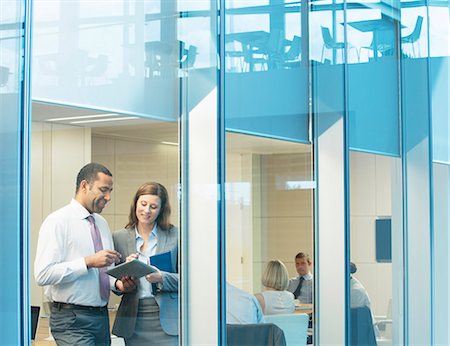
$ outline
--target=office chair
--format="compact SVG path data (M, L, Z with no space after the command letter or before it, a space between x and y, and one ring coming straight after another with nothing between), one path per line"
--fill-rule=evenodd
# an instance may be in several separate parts
M307 332L309 320L309 316L306 314L298 314L293 314L267 315L265 317L266 322L275 324L283 330L285 337L287 346L299 346L306 345L307 339Z
M286 346L286 340L283 331L276 325L272 323L261 323L257 324L227 324L227 346L259 345L272 346Z
M372 317L371 310L366 306L363 307L351 308L351 339L350 346L377 346Z
M423 22L423 17L418 15L414 29L411 34L401 38L402 44L407 44L407 43L411 44L412 47L413 57L416 57L415 48L414 48L417 41L419 57L420 57L420 49L419 40Z

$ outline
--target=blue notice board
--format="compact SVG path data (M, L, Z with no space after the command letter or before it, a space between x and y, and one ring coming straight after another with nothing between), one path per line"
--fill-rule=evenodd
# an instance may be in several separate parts
M392 253L391 230L391 218L385 218L381 219L376 219L376 262L383 262L388 263L392 262Z

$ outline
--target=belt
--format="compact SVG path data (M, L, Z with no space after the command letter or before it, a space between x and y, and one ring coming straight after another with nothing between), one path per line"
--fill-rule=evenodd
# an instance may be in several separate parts
M107 306L100 307L88 306L73 304L57 302L53 302L52 305L55 308L59 310L63 309L80 310L87 310L101 312L107 311Z

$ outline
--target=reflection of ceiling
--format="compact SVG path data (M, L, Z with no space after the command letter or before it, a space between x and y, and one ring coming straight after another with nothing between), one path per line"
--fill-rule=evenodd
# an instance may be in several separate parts
M111 136L126 139L130 139L144 141L178 143L178 122L165 122L140 118L130 120L103 122L80 124L70 124L70 120L61 120L53 123L63 124L80 127L88 127L92 128L92 133L96 135ZM234 133L227 133L226 140L226 149L228 153L243 154L266 154L289 153L309 153L312 145L284 141L267 138ZM32 121L45 122L52 118L65 118L89 115L107 114L107 112L94 110L33 102L32 111ZM122 117L127 117L124 115L116 115Z
M32 102L32 117L33 121L54 123L82 127L88 127L92 128L108 126L119 126L131 124L136 124L152 122L152 120L145 119L122 114L77 107L65 106L36 102ZM54 119L57 118L57 121L50 121L50 119Z
M226 144L227 151L232 153L251 154L271 154L294 153L310 153L313 147L309 144L305 144L278 140L274 139L235 133L227 133Z

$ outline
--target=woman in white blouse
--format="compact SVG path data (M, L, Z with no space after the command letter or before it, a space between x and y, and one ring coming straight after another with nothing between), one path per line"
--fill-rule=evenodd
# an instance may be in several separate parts
M262 283L265 288L263 292L255 294L256 297L260 304L265 315L278 314L293 313L295 309L294 296L291 292L287 291L289 283L289 276L285 265L280 260L270 260L267 266L262 277Z

